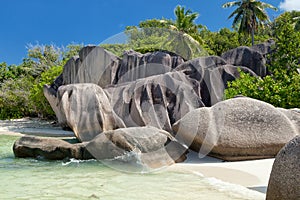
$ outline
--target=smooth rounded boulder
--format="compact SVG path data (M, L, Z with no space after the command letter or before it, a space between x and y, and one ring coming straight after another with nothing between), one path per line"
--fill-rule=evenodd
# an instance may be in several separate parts
M83 160L89 159L93 158L89 152L85 148L86 143L80 143L72 144L64 140L53 138L41 137L27 136L23 136L16 141L13 146L13 150L16 157L23 158L37 158L51 160L61 160L65 159L72 158Z
M296 200L300 199L300 158L300 136L297 136L285 145L283 149L282 148L276 157L273 165L269 181L267 192L266 200Z
M170 165L176 162L183 162L186 158L187 149L177 142L177 140L169 133L165 131L158 129L154 127L146 126L148 127L139 127L123 128L110 131L106 131L99 135L86 145L87 150L97 159L105 162L106 159L125 158L126 155L134 153L135 155L143 165L147 166L150 168L158 168Z
M57 103L61 118L58 120L66 120L58 122L62 124L67 124L74 132L77 138L81 141L89 141L102 132L119 128L125 127L123 122L115 113L112 109L110 102L105 93L103 89L97 85L93 84L69 84L71 85L62 86L59 88L57 96L58 101Z
M294 125L298 132L299 135L300 133L300 109L294 108L295 109L290 109L276 108L280 111L288 117L286 118L290 118L289 119Z
M245 160L254 159L275 157L281 148L289 141L298 134L296 127L289 119L289 118L270 104L250 98L241 97L231 99L218 103L211 107L200 108L192 111L187 114L181 119L173 125L174 134L176 134L176 138L182 141L193 150L201 153L210 155L225 160Z

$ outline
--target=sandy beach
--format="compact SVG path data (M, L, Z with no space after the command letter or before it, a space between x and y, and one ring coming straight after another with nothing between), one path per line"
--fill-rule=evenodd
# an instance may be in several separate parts
M274 159L266 159L246 161L225 162L222 160L214 158L207 156L201 159L200 160L196 152L190 152L188 155L188 159L183 163L179 163L170 167L170 170L186 170L199 175L199 174L205 177L210 177L218 179L225 182L241 185L248 188L256 190L263 193L266 193L269 177L271 172Z
M200 159L197 153L193 152L189 152L188 158L185 162L176 164L167 168L167 170L176 171L186 171L201 176L214 178L224 182L240 185L264 193L266 193L269 178L274 160L275 159L266 159L246 161L226 162L225 161L207 156ZM35 119L23 118L25 119L11 120L0 120L0 135L2 134L20 136L25 135L23 134L29 135L53 137L74 137L74 133L70 131L64 131L58 126L50 122Z
M70 131L65 131L60 127L53 122L46 121L34 118L35 119L25 118L21 118L23 119L7 120L0 120L0 134L6 134L20 136L25 135L23 134L30 135L40 136L55 137L74 137L74 133Z

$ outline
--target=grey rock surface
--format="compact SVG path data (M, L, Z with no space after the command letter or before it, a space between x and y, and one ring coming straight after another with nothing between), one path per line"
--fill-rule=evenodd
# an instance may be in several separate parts
M226 64L225 60L220 57L216 56L210 56L206 57L202 57L191 60L183 63L174 69L177 71L182 71L188 78L190 82L194 81L198 82L198 88L195 89L196 93L201 97L203 102L206 106L210 106L216 104L224 99L224 91L227 86L227 82L234 80L240 76L239 69L252 75L257 76L253 71L246 67L239 67L227 64Z
M105 90L110 100L110 102L114 111L124 122L126 127L130 127L147 126L145 125L153 126L160 129L171 131L172 124L193 109L204 106L199 96L195 93L193 84L188 81L183 73L179 72L170 72L165 74L153 76L146 78L137 80L137 81L124 84L120 84L113 87L105 88Z
M273 165L272 170L270 177L268 186L266 200L296 200L300 199L300 158L300 136L297 136L285 145L280 151L276 157Z
M186 158L187 149L178 143L174 137L169 133L165 131L152 127L146 126L148 127L139 127L125 128L108 131L104 132L87 144L87 149L96 159L101 160L116 158L120 158L130 152L134 152L139 158L143 164L152 168L158 168L170 165L176 162L183 162Z
M237 66L243 66L249 68L259 76L263 77L266 76L266 68L265 63L266 65L266 61L265 59L261 53L249 47L245 47L243 46L228 51L224 53L223 53L221 57L229 64L231 64Z
M121 63L118 69L116 77L114 81L115 84L134 81L141 78L145 78L150 76L162 74L169 72L178 65L184 62L183 58L179 56L166 52L161 51L151 52L144 54L139 53L132 50L124 52Z
M298 133L299 136L300 134L300 114L299 109L292 109L276 108L280 111L285 115L287 116L287 118L291 121Z
M299 133L293 123L280 111L271 105L264 102L249 98L240 97L221 102L209 108L199 108L187 114L172 126L177 138L181 140L192 149L198 152L208 153L213 156L226 160L243 160L275 157L281 148L289 141Z
M82 159L89 159L93 158L89 152L85 148L86 143L82 143L72 144L66 141L60 139L40 137L27 136L23 136L14 143L13 150L16 157L23 158L31 157L32 158L39 158L51 160L61 160L69 158Z
M103 89L97 85L93 84L85 83L87 84L70 84L65 86L61 86L58 91L57 100L57 109L61 112L57 115L62 117L59 118L59 123L63 124L67 124L74 132L77 138L81 141L90 141L97 135L104 131L113 130L113 129L125 127L123 122L114 112L111 107L110 102L105 93Z
M259 44L257 44L251 47L252 49L257 51L261 53L264 57L265 56L269 54L272 53L273 49L274 46L275 48L275 41L271 39L267 41Z
M168 132L149 126L147 127L122 128L104 132L98 135L92 140L88 142L78 143L70 143L67 141L59 139L42 137L24 136L19 139L14 143L13 150L16 157L23 158L34 158L52 160L60 160L73 158L82 160L93 159L104 161L108 159L117 159L123 162L130 162L128 155L132 155L146 166L150 168L161 168L175 163L176 162L182 162L186 159L187 149L177 142L177 140Z

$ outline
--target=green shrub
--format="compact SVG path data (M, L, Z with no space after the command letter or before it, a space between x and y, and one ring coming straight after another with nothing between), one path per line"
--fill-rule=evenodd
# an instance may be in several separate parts
M31 104L29 99L30 91L31 86L32 88L33 82L33 78L31 77L20 77L17 79L8 79L1 84L0 97L0 119L5 119L20 118L26 116L30 116L32 113L32 109Z
M226 99L231 98L238 95L241 95L253 98L267 102L277 107L290 108L300 107L300 75L296 73L289 76L285 74L283 75L283 79L280 80L276 79L272 76L267 76L263 78L254 77L250 75L240 71L240 78L232 82L228 82L228 87L225 91L225 95Z
M60 73L61 75L62 70L62 66L55 66L43 72L38 80L35 80L35 84L33 86L30 91L30 100L35 114L42 118L52 119L55 118L55 114L52 109L49 103L45 97L43 93L43 88L45 84L51 84Z

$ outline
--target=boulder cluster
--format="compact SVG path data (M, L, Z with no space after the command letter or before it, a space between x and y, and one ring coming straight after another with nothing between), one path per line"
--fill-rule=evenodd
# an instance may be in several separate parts
M300 115L298 110L277 108L264 102L244 97L240 97L224 101L224 90L229 82L239 77L239 69L254 76L266 76L267 72L266 63L266 55L270 53L273 42L270 41L253 47L240 47L224 53L221 57L215 56L200 57L195 59L186 61L182 56L166 51L159 51L142 54L132 50L126 51L121 58L98 46L88 46L81 49L78 56L71 58L66 64L61 75L51 84L44 87L44 93L54 111L61 126L72 129L80 143L72 144L52 139L25 137L17 141L14 146L15 155L19 157L35 157L40 156L50 159L61 159L71 157L82 159L96 158L101 160L115 158L130 152L134 152L140 155L143 163L152 167L158 167L183 161L188 150L193 150L205 155L209 155L226 160L244 160L274 157L286 143L299 134L300 126Z

